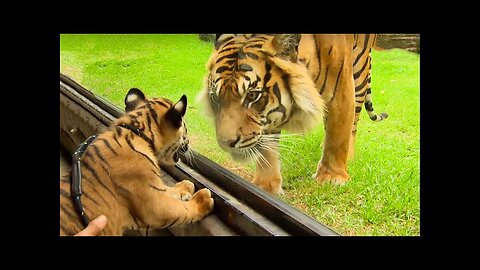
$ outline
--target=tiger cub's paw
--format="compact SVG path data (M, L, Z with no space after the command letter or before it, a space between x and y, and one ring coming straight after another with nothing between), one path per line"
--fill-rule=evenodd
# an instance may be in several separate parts
M211 198L211 193L209 189L203 188L195 193L192 198L190 202L194 203L197 208L199 216L199 220L205 216L213 210L214 202L213 198Z
M182 201L187 201L191 199L193 195L195 187L193 183L191 181L187 180L183 180L175 185L175 188L178 192Z

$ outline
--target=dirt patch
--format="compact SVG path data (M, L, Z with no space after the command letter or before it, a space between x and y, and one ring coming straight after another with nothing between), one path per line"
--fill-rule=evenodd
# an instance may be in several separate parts
M71 78L77 82L81 83L83 78L83 74L81 68L77 67L69 66L62 66L60 69L60 73L61 73Z
M420 53L420 34L379 34L377 41L377 46L383 49L389 49L398 48L417 53Z
M249 181L252 181L254 177L254 172L245 167L240 164L236 163L232 161L226 161L221 164L221 165L232 172L244 178Z

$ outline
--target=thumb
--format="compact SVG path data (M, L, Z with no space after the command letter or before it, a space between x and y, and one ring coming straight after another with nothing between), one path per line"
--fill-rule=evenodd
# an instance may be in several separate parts
M86 228L74 236L96 236L101 233L107 222L107 220L106 216L102 215L100 215L100 216L91 221Z

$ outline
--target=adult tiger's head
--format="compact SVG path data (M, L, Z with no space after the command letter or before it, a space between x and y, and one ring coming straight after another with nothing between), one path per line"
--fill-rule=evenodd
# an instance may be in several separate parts
M163 164L172 165L176 163L179 159L178 151L188 151L188 141L186 125L183 120L187 107L187 99L184 94L178 102L174 103L168 99L164 98L155 98L147 99L142 91L136 88L130 89L125 98L125 108L126 114L117 120L117 126L125 126L139 133L138 135L148 142L150 147L153 151L159 161Z
M283 129L292 132L306 132L323 119L325 105L308 73L305 64L297 58L297 52L300 41L301 35L285 35L217 35L214 51L207 65L208 73L205 79L204 87L198 98L200 103L206 105L206 111L215 121L217 140L220 146L238 160L247 160L254 153L262 148L262 141L266 134L278 133Z

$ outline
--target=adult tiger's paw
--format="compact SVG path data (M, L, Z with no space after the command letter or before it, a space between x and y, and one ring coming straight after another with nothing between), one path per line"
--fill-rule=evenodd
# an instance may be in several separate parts
M203 188L196 192L193 196L190 202L195 204L196 209L197 207L199 217L197 218L201 219L213 210L214 202L213 198L211 198L211 193L209 189Z
M284 195L284 191L282 187L282 180L281 176L277 177L260 177L256 176L252 183L271 194L276 195Z
M325 183L329 183L339 185L343 185L348 181L350 177L346 171L342 172L333 171L326 166L322 164L323 165L320 165L316 172L312 177L322 184Z
M180 196L180 199L184 201L187 201L191 199L193 195L195 187L193 183L191 181L187 180L183 180L175 185L175 188L178 192Z

